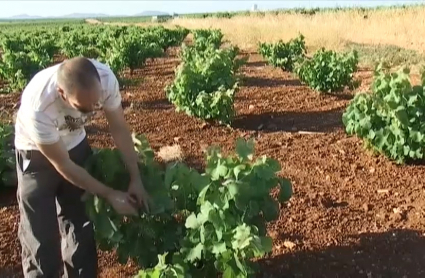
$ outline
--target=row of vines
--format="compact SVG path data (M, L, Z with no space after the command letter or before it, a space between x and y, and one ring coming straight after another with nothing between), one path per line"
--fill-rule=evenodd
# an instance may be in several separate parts
M246 62L246 58L238 58L239 48L232 45L223 48L223 35L219 29L201 29L193 31L193 45L183 45L180 55L181 63L176 70L175 78L172 84L166 88L166 95L170 102L175 105L177 111L182 111L191 116L194 116L209 122L216 121L220 124L230 125L235 115L234 108L234 101L235 95L239 89L239 85L240 77L238 73L241 66Z
M420 83L415 85L410 82L410 69L404 67L394 72L382 63L378 63L374 71L374 79L369 92L363 92L356 94L349 104L342 116L342 121L348 134L357 136L364 141L365 148L376 154L382 154L398 164L425 159L425 69L422 70ZM339 92L346 87L353 87L357 84L353 76L358 67L359 59L357 52L340 53L322 48L309 57L307 54L304 36L300 34L298 37L287 42L279 41L275 43L259 43L259 53L273 66L297 75L300 80L316 91L328 93L333 92Z
M21 91L36 72L56 63L60 59L82 56L96 59L109 65L115 74L120 78L125 70L129 70L131 75L135 69L143 67L147 60L163 56L168 47L180 46L189 33L188 29L183 28L167 29L161 26L157 26L144 28L132 26L82 25L58 26L49 26L48 28L28 29L21 30L16 28L0 31L0 79L8 85L1 89L11 92Z
M359 61L358 53L354 50L348 53L340 53L322 48L315 52L311 57L307 56L305 37L301 34L296 38L292 39L286 43L281 40L276 43L259 43L258 50L261 55L265 58L270 65L280 68L284 71L292 72L297 75L300 80L305 83L314 90L328 93L341 91L347 86L353 86L355 82L353 82L353 75L357 69Z

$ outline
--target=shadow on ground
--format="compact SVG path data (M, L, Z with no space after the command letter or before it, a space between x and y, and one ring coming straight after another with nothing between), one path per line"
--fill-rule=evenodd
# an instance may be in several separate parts
M160 100L144 101L140 101L136 100L130 101L123 101L122 103L122 107L125 108L130 107L133 109L137 109L158 110L167 110L173 108L173 106L168 100L164 99L158 99Z
M425 277L425 241L421 232L413 230L395 230L382 233L366 233L358 235L349 236L349 240L352 244L345 246L331 246L321 250L305 251L297 251L277 256L272 258L259 261L261 268L261 274L257 277L277 277L282 278L305 277L367 277L380 278Z
M21 274L21 266L19 265L15 265L17 266L8 266L4 268L0 268L0 277L5 278L21 278L25 277Z
M297 79L274 79L255 77L245 77L242 84L243 86L252 87L270 87L289 86L302 86L302 83Z
M263 67L267 65L267 62L263 61L254 61L250 62L245 63L245 65L243 66L248 67Z
M11 207L17 205L16 194L16 192L17 186L3 187L5 186L0 185L0 208Z
M198 156L195 156L191 154L187 155L184 156L183 162L188 166L198 171L199 172L204 172L205 170L205 165L206 167L204 160L205 160L203 156L202 157Z
M324 111L310 111L306 112L302 111L294 111L271 113L266 113L257 115L251 114L237 116L234 121L232 127L247 130L260 130L266 132L275 132L279 131L294 132L302 131L311 132L320 132L329 133L335 130L343 128L342 117L343 110L340 108L334 110Z
M86 124L85 129L87 134L95 134L104 133L108 133L110 132L108 128L109 127L101 126L100 126L96 124L92 123L87 125Z

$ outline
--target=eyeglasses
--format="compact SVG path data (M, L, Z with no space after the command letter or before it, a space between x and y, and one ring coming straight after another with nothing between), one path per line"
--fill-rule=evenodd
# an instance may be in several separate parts
M94 104L92 109L88 109L81 107L75 107L77 110L83 114L89 115L93 115L94 114L102 108L102 105L100 101L98 101L98 102Z

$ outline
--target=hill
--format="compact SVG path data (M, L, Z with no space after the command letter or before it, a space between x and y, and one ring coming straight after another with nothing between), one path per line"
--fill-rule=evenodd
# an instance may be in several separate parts
M164 15L168 15L170 14L164 12L158 11L143 11L143 12L132 15L111 15L100 13L74 13L65 15L57 16L49 16L45 17L36 15L21 14L12 16L11 17L1 18L4 19L22 20L25 19L49 19L53 18L57 19L64 18L94 18L115 17L138 17L149 16Z

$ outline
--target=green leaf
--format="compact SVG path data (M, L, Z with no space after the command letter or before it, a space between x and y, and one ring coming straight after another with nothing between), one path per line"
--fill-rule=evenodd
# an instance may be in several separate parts
M195 247L190 250L186 257L186 258L189 262L193 262L196 260L201 260L202 256L202 252L204 248L204 246L202 243L198 243Z
M264 252L268 253L271 252L272 252L273 241L272 238L268 237L261 237L261 242Z
M233 169L234 174L236 179L239 179L239 176L240 172L241 172L246 169L246 165L242 164L241 164L237 166Z
M96 229L104 238L108 238L108 239L113 237L115 232L117 231L115 226L106 213L100 213L96 215L95 226L96 224Z
M212 170L211 175L211 176L213 180L217 180L221 177L225 177L226 176L228 172L228 168L224 165L219 165L214 169Z
M232 245L233 249L243 249L249 246L250 242L252 239L251 235L250 234L250 227L245 224L241 224L243 225L239 225L235 230L235 233L233 237L235 239L232 241Z
M254 147L254 143L252 139L251 139L247 141L241 138L238 138L236 142L236 151L239 157L243 159L244 160L252 160L253 158Z
M191 229L198 229L201 225L198 220L195 214L196 213L192 213L186 220L185 225L186 228Z
M218 211L213 210L209 213L209 217L208 219L213 225L215 229L218 241L220 241L222 240L223 232L225 229L225 225L217 212Z
M273 221L278 219L279 215L279 205L277 202L270 198L266 198L262 209L264 217L267 222Z
M239 277L237 273L233 268L233 267L229 265L225 265L224 267L225 269L223 273L223 278L237 278Z
M172 165L167 167L165 174L165 178L164 182L166 187L169 188L170 188L174 178L174 175L176 175L178 169L176 164L174 164Z
M212 253L217 256L223 253L227 250L225 242L217 242L219 243L215 243L212 250Z
M234 254L234 260L239 270L239 275L237 276L242 276L242 274L244 278L245 277L247 276L246 270L244 266L238 257L238 253L234 253L233 256Z
M285 202L289 200L292 196L293 192L292 190L292 186L291 182L287 179L280 178L280 191L278 199L279 199L279 202Z
M216 233L213 225L209 223L205 224L206 225L201 226L200 236L201 240L201 243L205 245L210 245L212 241L215 241L215 237Z
M206 195L208 191L210 186L208 185L204 187L199 193L197 203L199 205L203 204L205 201Z
M232 198L232 199L239 194L239 189L241 185L242 184L240 184L235 181L233 183L231 180L231 182L227 184L228 191L229 193Z
M398 119L402 124L407 126L409 123L408 115L407 115L406 111L403 107L399 107L397 111L396 110L395 114Z

